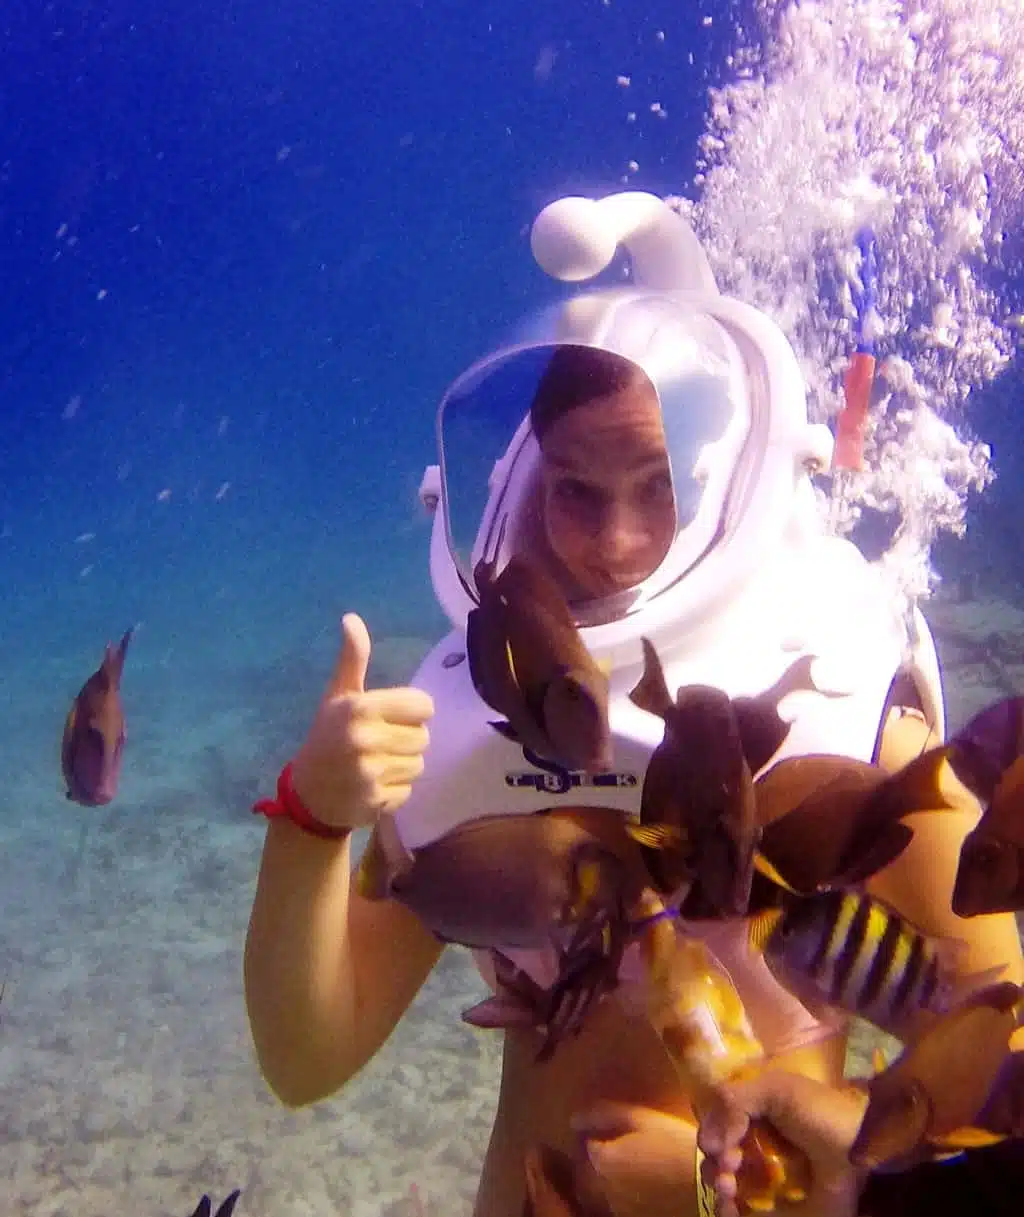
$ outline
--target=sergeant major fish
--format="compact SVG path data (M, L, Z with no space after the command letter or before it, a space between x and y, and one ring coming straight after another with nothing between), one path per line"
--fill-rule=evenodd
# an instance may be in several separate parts
M956 967L965 943L927 936L883 901L859 891L846 888L801 898L782 893L780 907L763 911L751 920L750 943L763 950L767 965L781 983L810 1005L826 1005L865 1019L902 1040L920 1010L943 1013L964 996L996 978L992 970L966 975Z

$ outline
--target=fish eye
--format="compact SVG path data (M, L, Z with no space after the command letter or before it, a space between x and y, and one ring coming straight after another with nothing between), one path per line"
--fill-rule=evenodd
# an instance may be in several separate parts
M993 840L977 840L971 843L970 856L973 865L987 877L991 878L1002 872L1005 868L1007 853L1012 852L1007 850L1003 843Z

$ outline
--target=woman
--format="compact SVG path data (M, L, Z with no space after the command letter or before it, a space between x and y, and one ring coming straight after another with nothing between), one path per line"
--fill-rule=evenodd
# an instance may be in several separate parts
M772 663L793 662L782 605L795 604L810 640L842 612L860 629L860 600L837 598L832 571L853 569L847 542L811 537L809 481L812 452L803 401L777 389L799 382L795 362L782 335L769 334L770 359L750 352L769 323L758 314L746 330L738 303L651 305L648 297L615 295L573 314L583 327L575 339L563 323L556 342L514 350L473 370L443 406L503 405L511 384L531 384L529 417L487 478L492 496L476 539L476 557L503 543L530 553L558 577L586 633L662 606L681 589L711 587L700 611L661 615L659 628L684 632L679 671L715 672L706 654L731 667L722 687L751 680L756 693L778 678L748 645L753 635L771 636ZM245 955L246 996L256 1050L267 1081L283 1102L297 1107L335 1094L384 1044L444 949L414 915L395 901L367 901L351 885L350 831L391 815L411 850L455 823L520 807L565 806L568 782L556 800L544 785L507 782L510 745L487 728L488 707L479 706L472 731L461 719L472 693L457 651L459 629L426 662L414 682L435 688L364 689L371 642L362 620L345 616L341 655L309 733L298 751L267 834ZM618 1217L687 1217L698 1212L695 1116L659 1037L645 1018L608 999L590 1013L581 1033L538 1066L534 1031L507 1030L498 1110L476 1201L475 1217L520 1217L524 1193L524 1155L537 1141L570 1150L579 1127ZM961 841L978 816L965 796L962 810L914 815L912 845L870 885L926 931L965 940L969 970L1007 964L1006 979L1024 979L1014 918L956 919L949 906ZM789 750L848 752L897 770L928 744L932 724L915 683L895 670L861 700L871 720L850 726L841 709L858 698L808 692L790 730ZM728 936L713 945L739 989L755 1032L768 1046L799 1041L815 1020ZM835 1035L775 1054L775 1065L833 1084L842 1074L846 1037ZM587 1127L588 1114L611 1102L631 1112L630 1126L618 1137ZM639 791L601 787L572 795L576 805L634 807ZM841 630L834 650L852 652L854 683L878 656L867 632L862 655ZM448 544L463 584L472 578L466 552L456 553L454 488L447 485ZM616 759L647 755L659 736L648 722L644 741L624 740ZM813 614L792 584L800 573L819 586ZM481 741L473 765L452 755L478 727ZM612 651L633 656L640 644L617 631ZM742 556L743 578L720 556L730 545ZM534 958L527 963L541 980L552 961ZM791 360L792 377L779 379L777 360ZM608 338L617 324L628 339Z

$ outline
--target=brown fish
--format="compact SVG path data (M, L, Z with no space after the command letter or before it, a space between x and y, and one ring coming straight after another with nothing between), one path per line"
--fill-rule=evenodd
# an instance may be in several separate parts
M963 842L951 906L957 914L964 917L1024 910L1024 698L1015 697L998 702L977 714L947 745L948 760L955 774L981 802L983 811L980 821Z
M901 820L915 811L948 809L954 806L942 792L940 777L945 760L943 748L934 749L922 754L893 776L875 765L842 756L814 755L782 759L755 782L756 816L761 829L759 851L786 886L802 894L859 884L894 861L908 845L914 832Z
M554 579L537 564L515 554L498 575L495 561L480 560L474 572L480 605L470 612L467 622L467 650L472 680L479 697L507 721L491 723L493 727L542 758L576 769L596 772L609 768L612 762L611 734L608 719L608 679L584 646L565 598Z
M411 854L396 868L394 845L377 839L385 829L379 824L360 863L357 879L359 893L370 899L390 897L409 907L440 939L479 949L560 948L559 974L551 990L519 990L506 972L507 1001L487 1000L468 1021L490 1026L533 1024L547 1029L541 1059L551 1054L560 1037L577 1030L591 1005L616 984L621 957L632 932L631 918L651 883L637 839L649 843L662 840L666 849L674 848L672 832L630 824L622 813L608 809L581 809L485 817L468 822Z
M704 686L683 686L672 698L658 654L649 640L643 639L644 673L629 698L641 708L664 719L664 737L652 756L645 775L641 804L641 824L665 824L678 831L686 849L645 854L645 860L660 892L666 896L690 885L682 910L687 918L743 915L748 908L755 852L759 836L751 766L761 767L779 747L789 728L778 715L778 702L808 668L808 661L799 661L783 681L761 699L730 699L724 691Z
M116 650L108 643L101 666L86 681L72 705L65 723L62 744L62 769L67 789L67 798L86 806L96 806L108 804L116 794L126 733L125 722L120 696L120 684L126 651L134 630L128 629Z
M1018 1009L1022 994L1020 986L1004 981L980 991L943 1016L908 1046L892 1065L868 1082L870 1100L858 1135L851 1149L850 1159L855 1165L872 1169L902 1160L928 1147L938 1153L987 1144L1000 1138L975 1123L1007 1058L1010 1038L1018 1024Z

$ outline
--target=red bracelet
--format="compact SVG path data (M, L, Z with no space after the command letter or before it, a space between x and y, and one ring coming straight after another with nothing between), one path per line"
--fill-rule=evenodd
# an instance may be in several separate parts
M340 839L350 834L350 829L328 825L314 818L295 790L292 779L293 763L289 762L283 768L278 779L275 798L259 800L251 807L254 813L265 815L269 818L282 817L289 819L304 831L318 837L326 839Z

